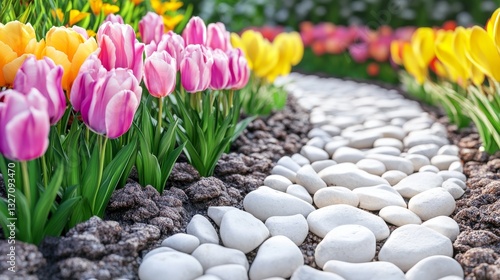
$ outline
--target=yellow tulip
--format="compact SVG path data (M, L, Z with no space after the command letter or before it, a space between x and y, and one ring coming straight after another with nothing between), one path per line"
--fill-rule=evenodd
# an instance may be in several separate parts
M484 73L495 80L500 82L500 56L499 51L495 42L493 38L489 35L487 31L480 27L474 26L470 33L469 42L468 57L475 66Z
M466 86L464 82L466 81L469 76L469 71L464 66L460 60L461 58L457 55L455 55L455 51L454 40L455 35L452 31L448 31L441 36L437 41L435 47L435 51L438 58L444 65L447 71L449 79L453 81Z
M414 48L409 44L411 43L407 43L403 45L402 50L403 64L407 72L413 76L419 84L423 84L427 77L428 72L427 71L427 67L420 67L419 59L418 54L414 53Z
M167 2L163 2L160 0L151 0L150 2L153 9L156 13L160 15L164 15L165 13L170 11L174 12L176 11L183 6L183 2L180 2L175 0L171 0Z
M74 10L70 10L69 26L71 26L84 19L90 15L90 13L82 12L78 10L72 9Z
M251 30L246 30L248 31L243 32L241 36L241 42L244 47L244 50L247 58L251 63L252 67L249 69L254 70L261 65L262 57L263 59L264 45L264 40L263 36L259 33L255 31Z
M63 88L69 93L73 82L76 77L81 66L87 57L93 52L97 50L97 44L94 38L85 39L82 35L70 28L62 27L53 27L46 33L46 42L45 55L51 58L57 64L62 66L64 70L62 81Z
M53 17L58 19L60 23L61 22L64 20L64 14L60 8L55 9L57 10L52 10L51 13Z
M279 53L277 49L266 39L263 43L262 53L260 55L259 64L254 64L254 73L259 77L265 77L269 75L277 65L279 62Z
M421 68L427 68L432 60L435 56L434 49L435 37L435 33L433 29L426 27L418 28L412 36L411 43L412 48L415 55L416 61Z
M292 65L292 61L296 60L297 53L296 43L297 45L296 39L293 34L285 33L279 33L275 38L272 44L279 54L278 61L273 69L268 73L266 78L271 82L275 80L279 76L283 76L288 75L291 71Z
M292 41L293 46L295 47L294 54L291 61L292 66L299 64L303 57L304 53L304 47L302 39L299 33L294 31L294 32L289 33L289 35Z
M163 17L163 21L165 28L165 32L167 32L172 30L183 20L184 16L185 15L180 14L173 16L165 15L161 16Z
M499 40L500 38L498 38L499 36L497 35L500 31L498 28L499 23L498 21L500 17L500 8L496 9L488 21L486 25L486 30L490 36L490 37L495 39L495 41L497 44L498 47L500 42Z
M103 4L102 0L89 0L89 4L91 9L94 14L95 15L99 15L101 11Z
M401 65L403 64L402 55L402 49L405 42L400 40L393 40L391 43L390 47L390 51L392 59L397 65Z
M118 12L119 12L120 8L116 5L108 4L109 3L104 3L102 6L102 8L104 15L114 14Z

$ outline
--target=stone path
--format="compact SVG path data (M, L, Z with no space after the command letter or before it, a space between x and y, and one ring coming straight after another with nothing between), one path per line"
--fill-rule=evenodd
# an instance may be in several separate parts
M331 279L463 279L464 273L459 263L453 259L452 243L460 233L457 223L449 217L455 209L455 200L464 195L465 181L457 147L448 143L446 127L437 123L414 102L405 99L396 92L369 85L346 81L293 74L286 79L281 80L306 108L311 110L311 121L315 127L309 133L310 140L298 154L281 158L262 186L246 196L243 203L245 211L225 206L208 208L208 217L218 226L218 232L206 216L195 215L187 227L187 232L173 235L164 240L161 247L153 250L146 255L139 269L139 277L143 280L170 279L226 280ZM304 256L299 247L306 239L309 231L321 238L314 252L315 263L321 270L304 265ZM246 254L258 248L257 254L250 265ZM383 242L382 248L377 248L377 242Z

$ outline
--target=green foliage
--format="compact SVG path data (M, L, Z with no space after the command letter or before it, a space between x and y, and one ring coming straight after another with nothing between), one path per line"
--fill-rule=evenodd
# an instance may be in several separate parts
M273 110L282 110L286 104L288 94L283 88L275 85L252 75L248 84L241 92L242 108L245 115L252 116L267 116L272 113Z

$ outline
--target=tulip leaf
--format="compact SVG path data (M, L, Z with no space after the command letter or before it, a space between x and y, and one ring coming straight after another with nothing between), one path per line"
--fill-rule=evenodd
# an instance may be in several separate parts
M81 178L82 181L80 187L82 196L90 201L93 201L93 197L98 191L100 186L98 181L99 165L99 160L100 152L99 145L95 145L87 167L83 174ZM91 205L93 211L95 211L95 205ZM102 177L105 178L107 177Z
M172 171L175 163L178 158L183 150L185 146L184 142L183 144L179 146L171 152L168 155L161 164L161 173L162 177L160 187L156 189L161 193L159 194L163 193L163 190Z
M74 197L66 200L58 206L57 210L50 218L50 219L46 225L43 232L43 236L60 236L64 228L73 212L77 210L75 207L78 203L82 197Z
M31 215L30 207L25 196L21 190L17 189L15 190L16 202L16 209L18 229L16 239L23 240L32 244L33 240L33 233L31 225L32 218Z
M9 213L7 202L7 199L5 198L0 198L0 225L2 226L3 234L5 239L8 239L10 231L11 230L7 227L9 224L10 223L8 219L8 218L12 216Z

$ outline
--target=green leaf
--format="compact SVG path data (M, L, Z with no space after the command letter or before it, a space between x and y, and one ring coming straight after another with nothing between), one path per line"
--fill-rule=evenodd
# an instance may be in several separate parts
M88 165L81 179L82 181L80 185L81 193L84 198L88 199L89 202L93 200L94 195L99 189L98 175L99 173L99 153L100 153L98 145L95 145Z
M17 226L18 230L16 238L24 242L33 243L33 233L31 225L32 218L30 209L25 196L18 188L15 192L16 200Z
M68 223L68 221L74 210L78 210L75 207L81 199L81 197L74 197L67 200L60 204L55 213L50 218L43 231L43 236L60 236L65 227Z
M161 174L162 176L160 185L157 189L161 195L162 192L163 193L164 188L170 175L175 163L180 155L184 148L185 144L182 144L169 154L161 164Z

